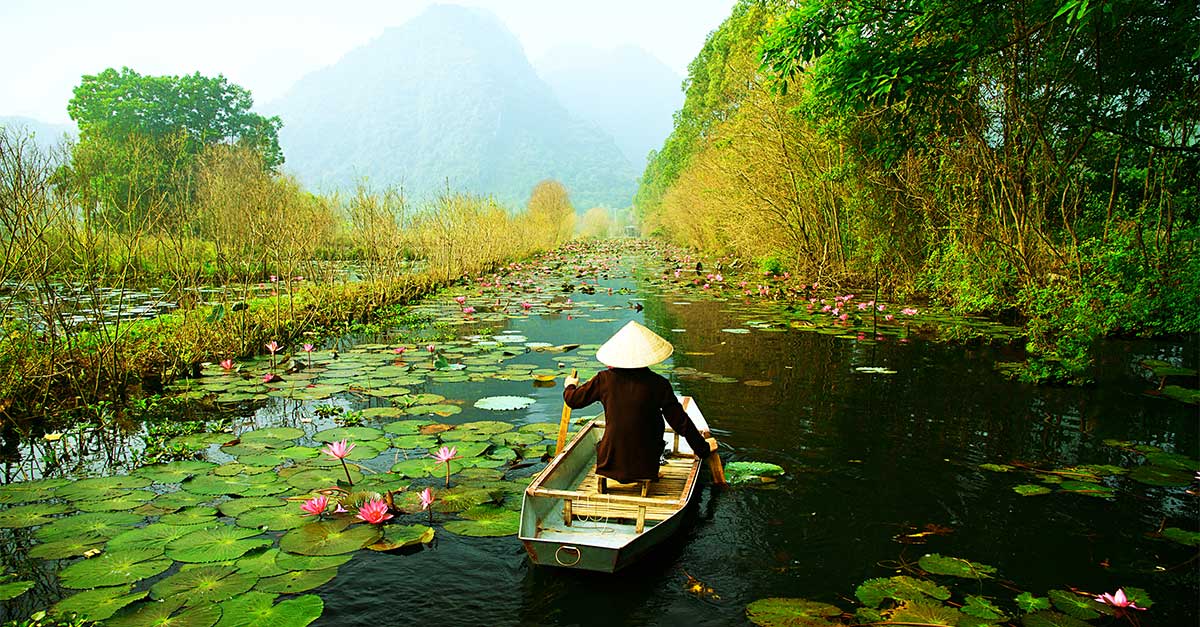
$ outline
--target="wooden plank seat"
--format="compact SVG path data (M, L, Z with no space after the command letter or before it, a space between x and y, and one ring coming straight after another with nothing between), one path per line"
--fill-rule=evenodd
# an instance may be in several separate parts
M660 477L645 486L640 482L624 484L608 479L606 493L600 493L600 478L593 467L574 491L536 490L548 496L563 498L563 518L568 527L576 518L598 519L616 521L636 521L636 530L640 534L646 520L657 521L665 520L686 504L688 482L696 459L691 454L668 457L668 463L660 467Z

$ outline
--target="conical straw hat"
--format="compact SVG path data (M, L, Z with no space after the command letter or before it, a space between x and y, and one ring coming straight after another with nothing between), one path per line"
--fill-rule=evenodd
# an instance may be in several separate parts
M609 366L617 368L642 368L661 362L669 357L673 351L673 346L667 341L636 321L631 321L616 333L597 350L596 356L599 361Z

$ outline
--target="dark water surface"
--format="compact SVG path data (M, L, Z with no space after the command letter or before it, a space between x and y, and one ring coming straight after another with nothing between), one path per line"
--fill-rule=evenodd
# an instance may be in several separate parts
M546 342L600 342L628 319L639 319L675 343L674 365L746 380L770 380L770 387L711 382L701 377L672 375L678 391L695 397L726 447L725 458L775 462L789 473L769 489L715 489L706 483L682 533L639 565L613 576L530 566L516 538L474 539L439 532L437 546L409 556L366 555L344 566L338 578L320 591L327 604L320 625L435 624L490 625L745 625L745 605L766 596L795 596L830 602L852 611L855 586L869 578L896 575L901 564L935 552L993 565L1012 590L990 585L992 594L1078 588L1098 592L1136 585L1149 591L1157 605L1139 617L1142 625L1196 625L1198 616L1195 550L1149 536L1163 521L1192 530L1197 521L1197 499L1178 488L1151 488L1120 477L1111 483L1120 489L1115 501L1065 493L1023 498L1011 489L1035 478L980 470L978 464L1020 461L1048 469L1083 463L1121 463L1128 454L1100 443L1107 438L1134 440L1197 456L1197 408L1147 395L1137 360L1169 357L1196 364L1196 348L1185 343L1115 342L1105 345L1099 385L1082 389L1035 387L1009 381L994 371L995 361L1014 359L1011 349L978 343L887 342L871 345L803 332L730 334L719 329L740 326L725 311L730 303L686 301L645 292L645 313L623 312L612 323L582 323L564 316L516 321L509 328ZM530 421L555 420L560 389L540 390ZM917 545L897 542L895 536L921 531L929 523L953 529ZM720 599L700 598L684 589L689 574L714 588ZM530 393L526 385L495 382L471 394ZM895 375L858 374L857 366L886 366ZM596 295L591 300L622 303L630 297ZM462 388L432 390L452 396Z
M640 320L676 344L671 379L680 393L695 397L720 440L725 459L767 461L783 466L788 474L769 487L717 489L705 482L681 532L632 568L612 576L530 566L517 537L467 538L438 529L434 545L403 554L358 551L331 582L317 589L326 609L315 625L746 625L745 605L766 597L801 597L831 603L853 613L855 587L866 579L901 574L927 552L964 558L997 567L996 582L953 581L956 600L971 592L995 597L1006 608L1018 592L1074 588L1099 594L1134 585L1149 592L1156 605L1138 616L1142 626L1188 626L1199 622L1196 550L1152 536L1162 525L1194 530L1200 525L1198 499L1183 488L1155 488L1118 476L1103 479L1118 492L1113 500L1060 492L1025 498L1011 488L1040 481L1032 471L989 472L979 464L1027 464L1043 470L1088 463L1134 466L1141 456L1103 443L1105 439L1126 440L1200 457L1198 408L1144 393L1155 386L1136 363L1150 357L1196 367L1197 342L1109 342L1103 346L1096 386L1078 389L1028 386L1002 377L994 364L1020 358L1006 343L979 340L942 344L920 339L867 342L799 331L730 333L721 329L740 328L741 301L717 301L661 291L661 286L614 273L593 296L573 294L575 300L622 308L532 316L488 326L547 343L600 343L628 320ZM427 383L414 389L461 401L467 410L445 422L499 419L522 423L558 420L562 389L492 379L475 383ZM313 430L311 404L273 399L249 418L259 426L286 424ZM529 409L500 415L469 409L476 398L504 394L532 396L538 401ZM531 352L512 361L555 368L560 355ZM717 597L695 595L685 586L689 575L714 588ZM2 613L8 619L38 608L27 601ZM896 374L868 374L855 367L886 367ZM364 464L385 471L392 458ZM575 416L598 414L599 406L576 412ZM720 374L735 382L717 382L705 374ZM1117 624L1116 619L1103 618L1091 624ZM634 291L609 295L606 287ZM362 408L364 400L338 402ZM641 301L644 312L627 307Z

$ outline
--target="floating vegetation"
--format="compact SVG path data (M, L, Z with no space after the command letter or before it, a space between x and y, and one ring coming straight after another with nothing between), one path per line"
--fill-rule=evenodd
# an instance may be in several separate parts
M954 627L983 627L1016 620L1026 627L1087 627L1086 621L1105 615L1117 615L1130 609L1143 609L1152 606L1152 601L1143 589L1128 587L1118 591L1116 595L1097 595L1058 589L1048 591L1045 596L1036 596L1027 591L1014 592L1007 585L991 584L985 589L982 580L991 580L998 571L993 567L961 558L927 554L920 559L914 576L906 575L869 579L856 588L854 596L862 604L850 612L831 604L800 598L769 598L752 602L746 608L746 616L752 623L765 627L800 626L805 627L829 627L870 623ZM955 590L955 579L968 579L980 582L967 585L964 591ZM923 578L927 576L949 577L943 582Z
M772 463L752 461L735 461L724 465L727 482L732 485L758 484L774 482L776 477L782 476L785 472L782 467Z

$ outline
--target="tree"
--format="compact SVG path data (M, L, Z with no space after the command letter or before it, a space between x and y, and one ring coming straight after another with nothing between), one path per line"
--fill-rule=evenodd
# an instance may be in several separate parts
M602 207L593 207L585 212L582 218L580 228L581 233L584 237L595 238L604 238L610 236L613 226L613 219L609 209Z
M216 144L233 144L259 152L264 167L273 170L284 162L277 135L282 122L276 117L264 117L250 111L254 101L248 91L219 75L214 78L197 74L180 76L144 76L126 67L119 71L109 68L96 75L84 75L68 105L68 113L80 128L80 139L74 151L72 168L84 206L97 206L112 225L156 225L165 218L173 223L181 219L180 207L192 197L191 171L204 147Z
M551 246L570 238L575 226L575 212L566 189L559 181L548 179L540 182L533 188L527 210L533 235L539 241Z

